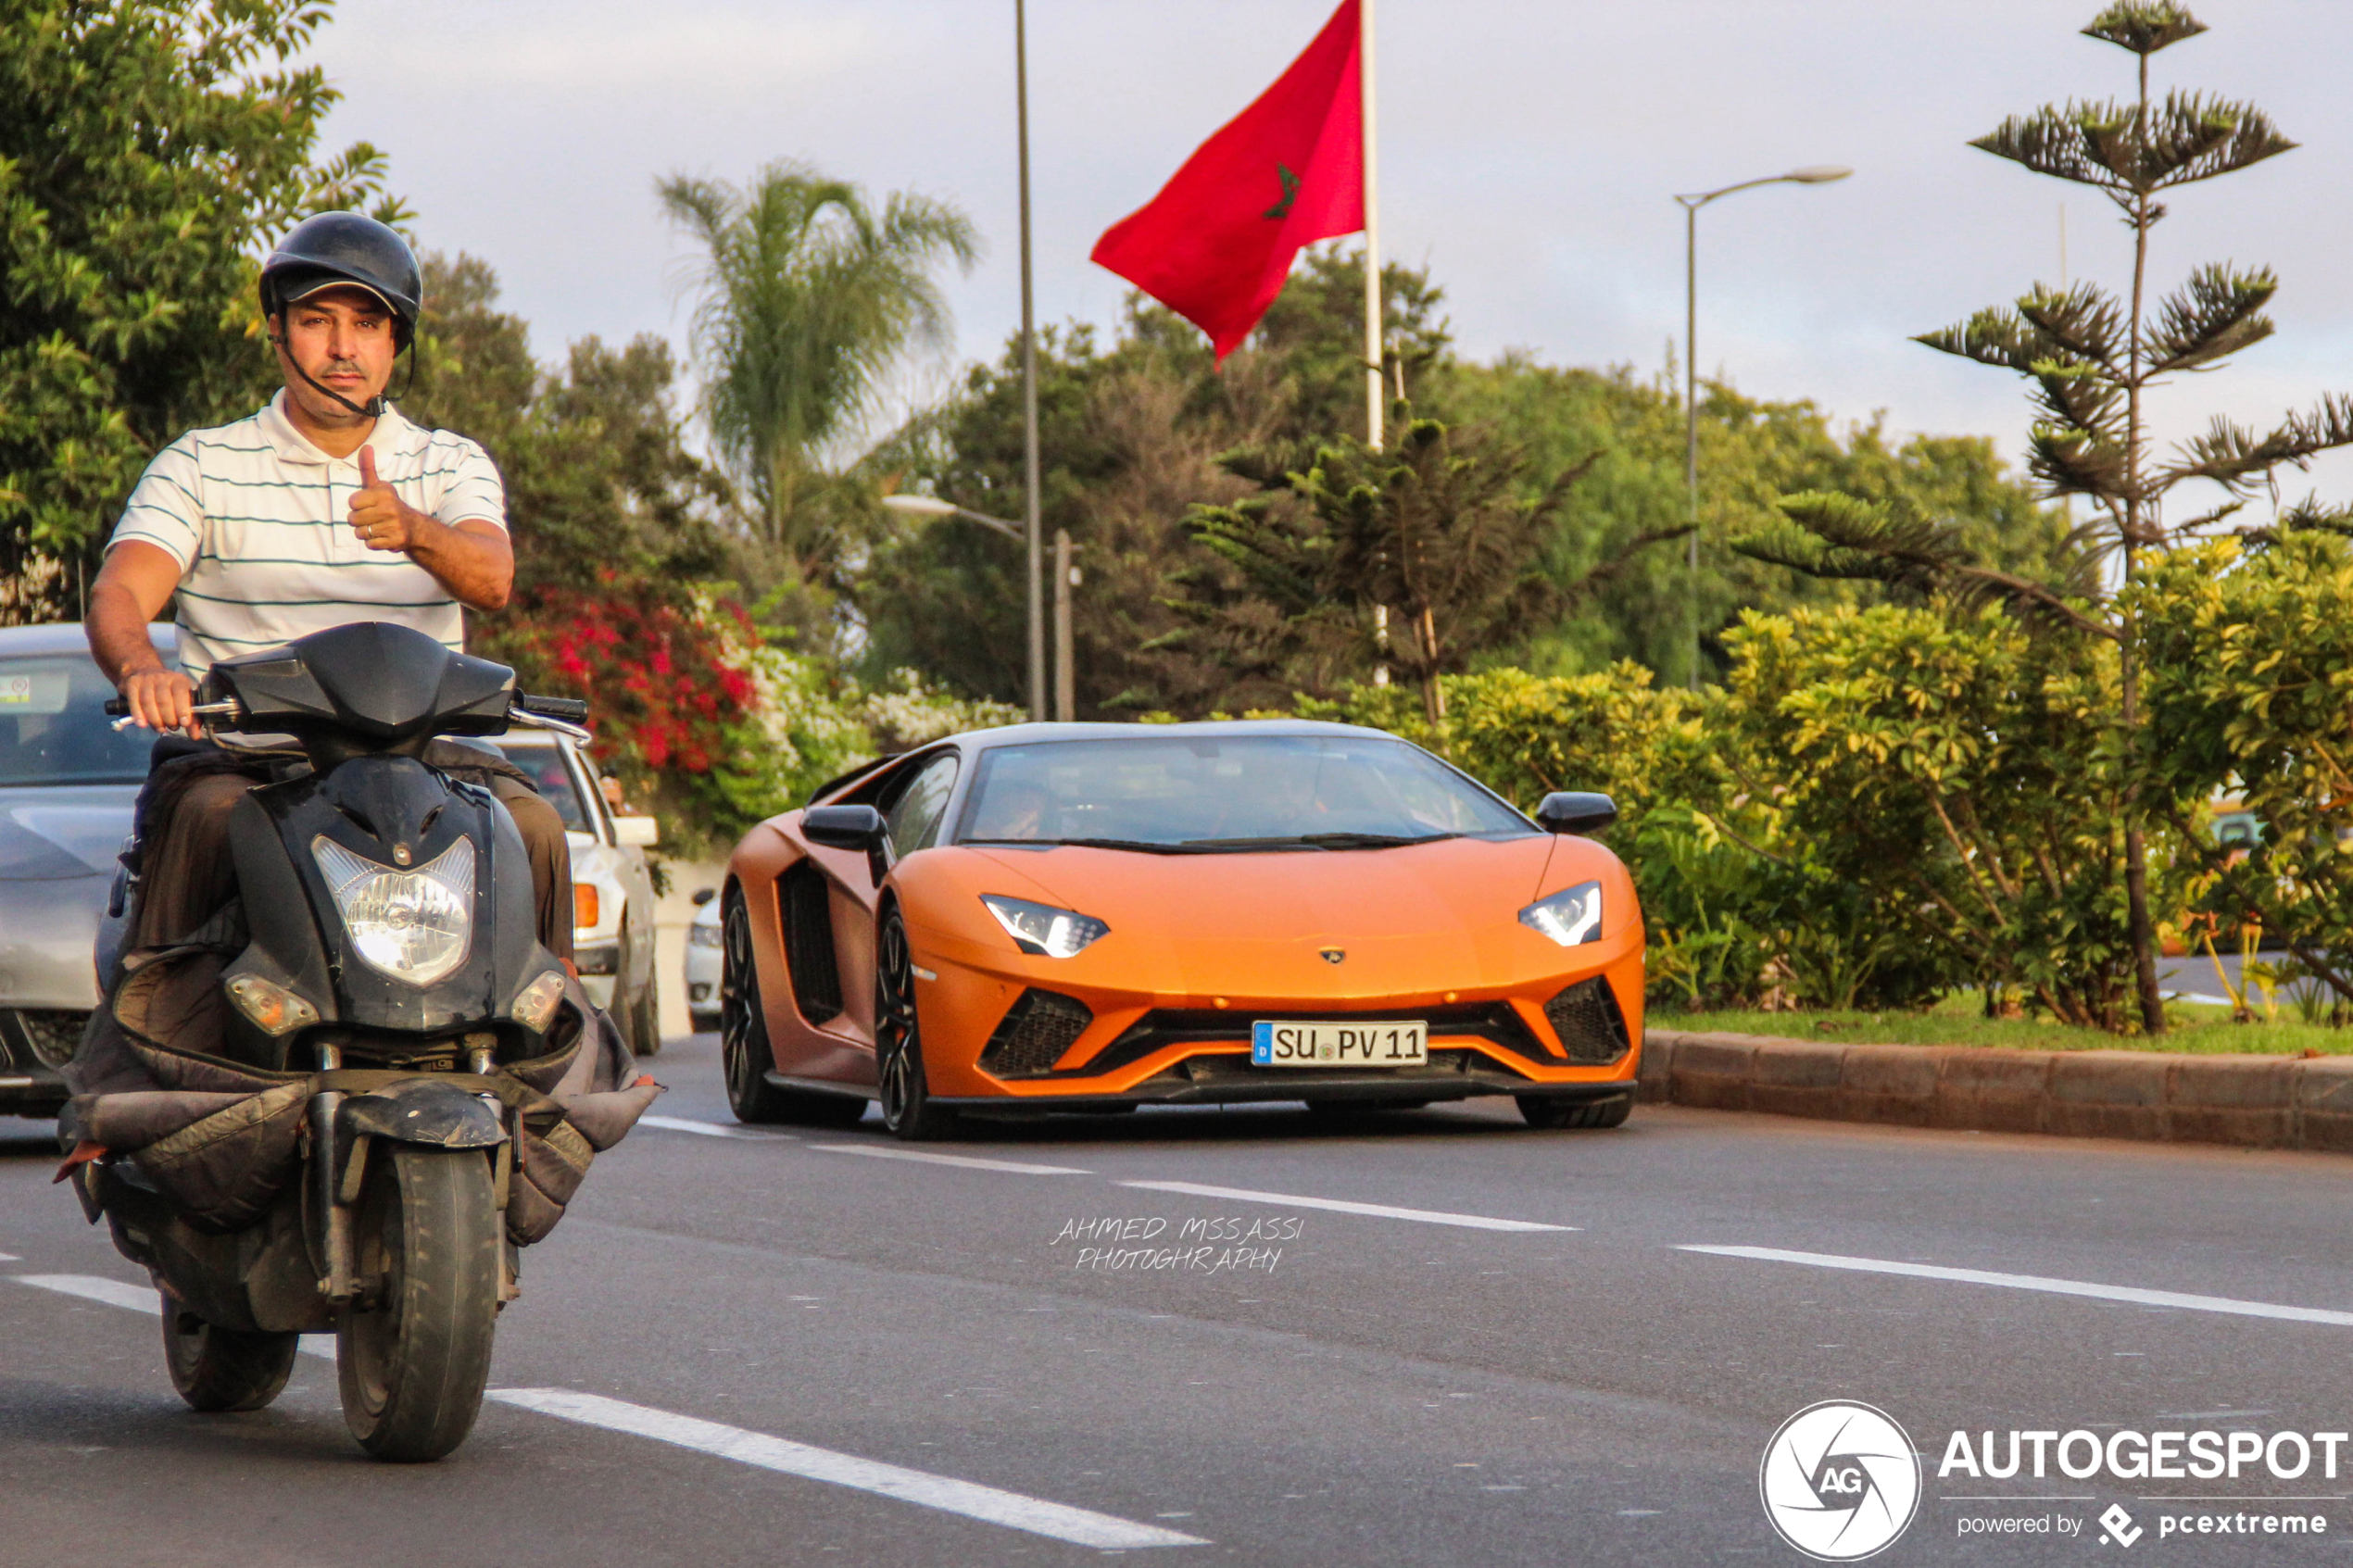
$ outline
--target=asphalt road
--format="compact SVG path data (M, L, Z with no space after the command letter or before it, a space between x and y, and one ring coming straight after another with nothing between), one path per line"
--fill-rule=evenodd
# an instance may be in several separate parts
M986 1132L970 1142L909 1150L878 1132L777 1134L733 1127L709 1035L676 1041L659 1061L661 1118L598 1161L561 1229L526 1257L523 1297L502 1320L490 1402L468 1447L434 1467L373 1465L345 1435L329 1362L307 1357L277 1406L248 1416L196 1417L171 1395L137 1276L48 1179L57 1153L37 1135L0 1144L0 1564L1057 1564L1118 1552L1154 1563L1361 1565L1797 1562L1759 1504L1759 1459L1780 1424L1816 1400L1860 1399L1894 1416L1926 1458L1918 1516L1878 1562L2341 1562L2353 1544L2353 1450L2289 1480L2252 1464L2233 1482L1938 1475L1954 1430L2316 1432L2353 1429L2353 1164L2332 1157L1895 1131L1645 1107L1616 1133L1530 1133L1504 1105L1422 1110L1336 1131L1290 1110L1174 1110ZM2322 1536L2160 1536L2162 1517L2320 1517ZM1076 1226L1163 1221L1126 1245L1182 1266L1101 1268ZM1965 1520L2044 1520L2051 1533L1963 1537ZM2130 1548L2103 1544L2097 1515L2115 1503L2133 1515ZM1248 1260L1219 1236L1258 1226Z

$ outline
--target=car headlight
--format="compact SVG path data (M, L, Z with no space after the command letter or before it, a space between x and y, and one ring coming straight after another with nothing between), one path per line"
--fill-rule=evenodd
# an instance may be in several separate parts
M719 926L714 923L697 923L688 927L687 944L691 947L719 948L722 945L722 935Z
M1078 912L994 895L984 895L980 899L1025 953L1060 958L1071 957L1109 933L1109 927L1100 920Z
M1604 899L1599 881L1589 881L1551 896L1519 910L1518 920L1565 947L1601 940Z
M473 845L462 838L431 862L409 871L396 870L365 859L321 835L313 839L312 851L359 956L371 967L394 979L423 987L435 982L463 964L470 947L475 876Z

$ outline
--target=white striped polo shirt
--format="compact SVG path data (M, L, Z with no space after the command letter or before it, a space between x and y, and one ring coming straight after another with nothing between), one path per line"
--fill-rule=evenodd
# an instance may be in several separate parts
M333 458L308 441L283 415L282 392L257 414L226 426L189 432L156 456L139 481L108 543L140 540L167 551L181 564L176 616L180 659L193 676L218 659L282 645L307 633L359 621L394 621L422 631L456 651L463 645L460 606L433 576L404 554L369 549L349 523L349 505L360 483L359 454ZM482 446L450 432L422 430L388 407L369 437L378 472L405 504L448 525L473 519L506 527L502 483Z

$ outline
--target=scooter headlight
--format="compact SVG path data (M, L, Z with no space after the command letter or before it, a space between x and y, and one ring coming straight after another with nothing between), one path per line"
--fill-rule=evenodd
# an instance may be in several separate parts
M360 857L321 835L314 839L312 851L359 955L369 966L392 978L420 986L432 985L463 964L470 947L475 876L473 845L462 838L429 863L408 871L396 870Z

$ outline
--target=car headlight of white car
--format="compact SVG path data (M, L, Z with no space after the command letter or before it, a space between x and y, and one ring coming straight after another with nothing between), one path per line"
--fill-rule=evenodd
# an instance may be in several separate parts
M1518 920L1565 947L1601 940L1604 896L1599 881L1588 881L1546 897L1519 910Z
M984 895L980 899L1025 953L1059 958L1071 957L1109 933L1109 927L1101 920L1075 911L995 895Z
M321 835L313 839L312 851L359 958L388 977L420 986L430 985L462 965L470 949L475 885L474 848L471 841L461 838L432 861L412 870L398 870L370 860Z

